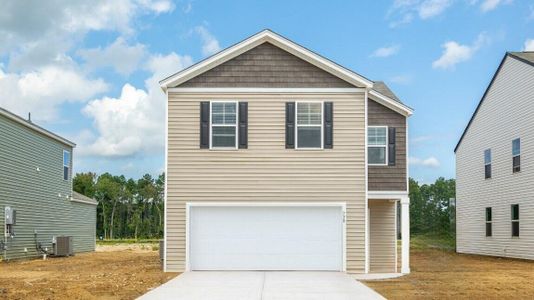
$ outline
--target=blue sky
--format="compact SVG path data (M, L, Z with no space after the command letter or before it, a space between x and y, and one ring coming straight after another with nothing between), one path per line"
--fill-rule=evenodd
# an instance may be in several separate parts
M35 122L78 143L74 156L74 171L108 172L138 177L145 173L157 174L164 169L164 96L157 84L158 80L266 28L270 29L371 79L385 81L404 102L416 110L410 121L410 175L419 181L430 182L440 176L454 178L454 146L503 56L506 51L534 50L534 1L503 0L428 0L356 1L212 1L131 0L112 1L45 1L29 4L23 1L6 1L0 14L0 106L24 116L30 111Z

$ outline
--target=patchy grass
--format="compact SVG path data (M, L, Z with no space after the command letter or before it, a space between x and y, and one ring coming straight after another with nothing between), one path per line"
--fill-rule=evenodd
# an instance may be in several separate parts
M534 299L534 261L502 258L474 255L458 254L454 252L454 241L447 237L416 236L412 238L411 261L411 274L394 279L364 282L369 286L389 299L524 299Z
M97 245L110 245L129 244L159 244L160 239L106 239L104 240L97 240Z

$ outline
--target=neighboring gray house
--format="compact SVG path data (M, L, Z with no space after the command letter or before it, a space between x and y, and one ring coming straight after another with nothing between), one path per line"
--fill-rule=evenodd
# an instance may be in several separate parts
M506 54L481 100L455 149L456 156L457 252L467 253L528 259L534 259L534 52L511 52Z
M53 252L53 241L59 236L72 236L73 248L74 253L95 251L96 201L72 191L72 155L75 144L5 110L0 107L0 207L2 235L0 241L0 253L2 260L36 257L43 253L38 247L47 252Z
M413 113L381 82L374 82L327 59L269 30L265 30L161 81L161 87L167 94L165 229L164 267L166 271L203 270L334 270L355 273L409 273L409 210L407 156L407 118ZM396 210L398 205L402 205L402 267L397 267Z

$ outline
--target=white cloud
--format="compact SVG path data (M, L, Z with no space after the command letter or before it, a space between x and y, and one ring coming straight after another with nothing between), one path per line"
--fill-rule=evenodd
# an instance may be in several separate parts
M203 43L202 48L202 52L204 56L208 56L216 53L220 51L222 49L221 48L217 39L203 26L197 26L196 28L195 26L195 31L201 38Z
M146 54L145 46L139 43L132 46L127 45L127 43L123 37L118 37L113 43L102 49L101 47L96 48L79 50L78 53L86 62L86 66L91 69L109 66L113 67L117 73L128 75L135 71L139 65L139 63Z
M534 51L534 39L527 39L524 44L524 48L523 51Z
M391 45L393 46L386 47L382 47L375 50L370 56L373 57L388 57L394 55L398 53L400 49L400 46L398 45Z
M513 1L509 0L485 0L481 3L480 8L482 12L487 12L496 9L499 5L504 4L509 4Z
M423 159L415 157L409 157L409 164L415 166L421 166L431 168L438 168L440 167L440 163L438 159L433 156L430 156L429 158Z
M390 27L393 28L412 22L414 18L414 14L418 15L420 19L424 20L432 18L442 14L451 6L454 1L452 0L395 0L385 16L389 19L394 19L390 23Z
M167 55L154 55L148 61L145 68L154 74L145 81L145 90L136 88L128 83L123 86L120 96L116 98L106 97L90 101L83 110L84 114L93 119L93 124L97 132L93 139L86 139L86 143L78 145L78 153L85 155L111 157L128 156L157 151L161 151L164 145L165 95L159 87L158 81L165 76L184 68L192 63L190 56L181 56L174 53Z
M426 19L439 15L445 11L452 3L452 1L450 0L427 0L422 2L418 8L418 12L421 19Z
M21 74L15 73L5 73L0 68L0 106L20 115L25 115L29 112L32 112L33 119L43 121L49 121L54 120L57 116L57 106L64 102L82 102L107 90L109 86L101 79L89 79L79 71L72 67L67 67L47 66L34 71Z
M462 45L455 41L449 41L443 44L442 47L444 50L440 58L433 62L432 65L433 68L448 69L452 69L459 63L467 61L485 44L489 43L489 39L485 33L481 33L472 45Z

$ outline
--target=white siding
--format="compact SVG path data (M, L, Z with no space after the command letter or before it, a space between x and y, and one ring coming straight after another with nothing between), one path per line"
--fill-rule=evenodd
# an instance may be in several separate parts
M509 57L505 61L499 73L459 147L456 154L457 186L457 252L534 259L534 67ZM512 174L512 139L521 138L521 172ZM520 238L511 238L511 204L520 204ZM492 149L492 179L484 180L484 149ZM485 207L492 207L493 215L493 237L485 237Z

